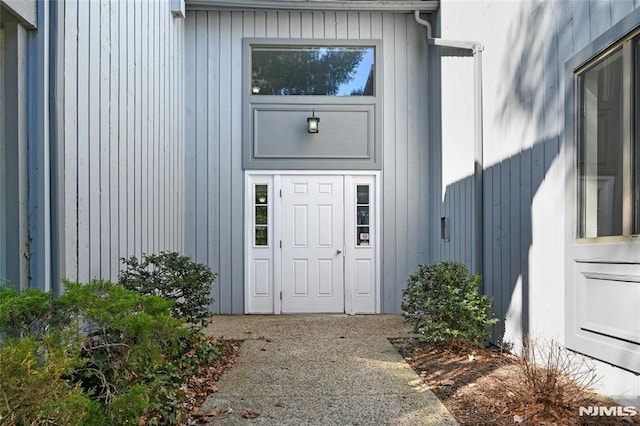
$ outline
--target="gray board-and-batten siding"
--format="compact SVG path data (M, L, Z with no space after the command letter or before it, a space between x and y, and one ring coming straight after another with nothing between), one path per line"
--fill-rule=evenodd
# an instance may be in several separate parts
M416 25L412 14L367 12L316 12L187 11L185 43L186 139L185 252L197 261L209 264L219 275L214 286L215 313L244 313L244 174L242 162L243 130L243 40L247 38L296 40L300 39L331 40L379 40L381 44L382 93L378 94L382 120L379 137L382 142L382 233L381 312L399 312L401 293L409 274L429 259L427 208L429 195L427 127L427 51L423 28Z
M51 18L56 27L54 32L56 49L54 86L56 103L52 118L56 123L53 146L53 172L58 192L54 227L60 234L52 255L58 257L60 277L86 282L93 278L117 280L121 257L168 250L183 251L184 102L184 20L173 18L169 1L151 1L122 2L72 1L57 2Z

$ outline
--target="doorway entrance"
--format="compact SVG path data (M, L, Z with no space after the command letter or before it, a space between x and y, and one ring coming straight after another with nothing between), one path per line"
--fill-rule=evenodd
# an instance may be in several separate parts
M251 313L379 313L379 240L377 175L365 174L324 173L320 174L288 173L265 174L248 173L246 193L246 219L248 229L246 243L246 301L245 312Z

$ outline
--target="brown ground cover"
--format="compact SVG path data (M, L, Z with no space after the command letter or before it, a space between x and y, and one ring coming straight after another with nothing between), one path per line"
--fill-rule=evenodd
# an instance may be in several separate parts
M640 425L640 416L579 416L579 406L602 406L609 407L618 404L593 392L582 393L571 396L571 404L567 406L560 402L545 410L541 403L535 401L532 389L527 388L519 359L495 347L455 350L422 343L419 339L407 338L390 340L393 345L453 415L461 425L583 425Z

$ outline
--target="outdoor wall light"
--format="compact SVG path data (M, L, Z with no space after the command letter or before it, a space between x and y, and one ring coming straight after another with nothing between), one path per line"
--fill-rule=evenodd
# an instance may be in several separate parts
M251 93L254 95L256 95L260 93L261 88L258 81L254 81L251 88Z
M313 110L312 115L311 117L307 117L308 129L308 133L318 133L319 131L319 126L320 118L315 116L315 110Z

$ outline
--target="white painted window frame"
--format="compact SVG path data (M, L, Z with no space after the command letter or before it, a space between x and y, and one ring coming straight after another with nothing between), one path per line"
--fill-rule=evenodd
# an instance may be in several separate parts
M359 184L369 184L371 188L370 229L373 235L372 239L374 270L375 275L374 282L374 309L365 313L381 313L381 242L381 171L371 171L337 170L333 171L321 170L246 170L245 174L245 192L244 217L245 229L244 256L245 280L244 284L245 302L244 312L248 314L282 314L281 290L281 267L276 266L282 264L281 250L277 242L281 239L282 229L279 219L282 214L279 194L282 186L280 177L284 175L321 175L344 176L345 200L345 246L351 241L355 248L355 231L356 221L355 217L356 207L354 196L348 197L347 191ZM258 184L268 184L270 202L269 207L269 246L256 248L254 244L253 219L253 210L255 206L253 196L253 187ZM257 249L263 251L261 259L270 259L269 280L269 297L258 303L252 297L254 271L251 266L252 261L257 258ZM352 282L347 277L349 266L359 248L352 249L346 246L345 257L345 313L352 314L363 313Z

